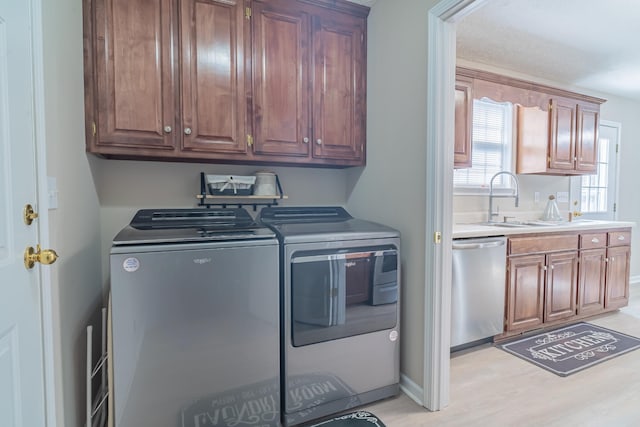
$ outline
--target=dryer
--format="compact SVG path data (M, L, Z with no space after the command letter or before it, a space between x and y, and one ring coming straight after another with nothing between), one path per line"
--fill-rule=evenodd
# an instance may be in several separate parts
M281 358L282 422L284 426L292 426L395 395L399 392L400 236L398 231L380 224L354 218L341 207L272 207L262 209L259 220L276 232L280 245L281 327Z

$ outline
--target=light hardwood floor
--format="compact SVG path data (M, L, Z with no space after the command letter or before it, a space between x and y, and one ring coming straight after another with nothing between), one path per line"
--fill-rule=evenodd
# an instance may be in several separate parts
M640 349L623 355L567 377L561 377L518 358L490 345L486 345L451 358L450 405L442 411L430 412L417 404L404 394L363 408L374 413L389 427L466 426L499 427L506 426L556 426L607 427L640 426ZM631 301L629 306L619 311L590 319L591 323L634 336L640 337L640 284L631 285Z

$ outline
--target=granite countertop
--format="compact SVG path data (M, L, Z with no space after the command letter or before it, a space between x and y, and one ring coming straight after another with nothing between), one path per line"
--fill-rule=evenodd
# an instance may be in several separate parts
M467 238L478 237L501 236L542 233L548 233L569 231L592 230L635 227L635 222L623 221L585 220L578 219L571 222L565 222L554 224L546 224L541 221L528 221L507 226L503 225L489 225L485 223L478 223L454 224L452 238Z

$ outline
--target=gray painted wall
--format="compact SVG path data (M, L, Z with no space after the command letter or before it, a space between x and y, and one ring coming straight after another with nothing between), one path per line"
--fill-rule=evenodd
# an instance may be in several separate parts
M401 2L378 0L372 9L368 21L367 152L367 167L350 170L348 209L356 216L384 223L399 229L401 233L402 254L401 371L420 386L423 378L425 255L425 233L426 215L438 207L426 206L426 155L427 11L437 1L417 0L405 0Z
M47 175L57 178L59 208L50 212L51 245L61 257L51 268L55 334L54 338L57 426L80 426L84 424L84 382L86 337L85 326L94 319L102 301L100 242L100 207L84 147L83 63L81 2L74 0L59 0L54 2L43 1L43 28L45 88L45 132L47 159Z

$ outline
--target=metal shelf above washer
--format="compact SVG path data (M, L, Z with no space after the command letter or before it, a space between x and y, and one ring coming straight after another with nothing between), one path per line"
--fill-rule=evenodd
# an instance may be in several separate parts
M265 195L212 195L207 192L205 173L201 171L200 176L200 194L196 195L198 202L198 206L206 207L219 206L223 208L231 206L236 206L240 208L244 206L252 206L254 211L257 210L257 206L277 206L279 200L288 199L288 196L284 195L278 175L276 175L276 184L278 194L273 196Z

